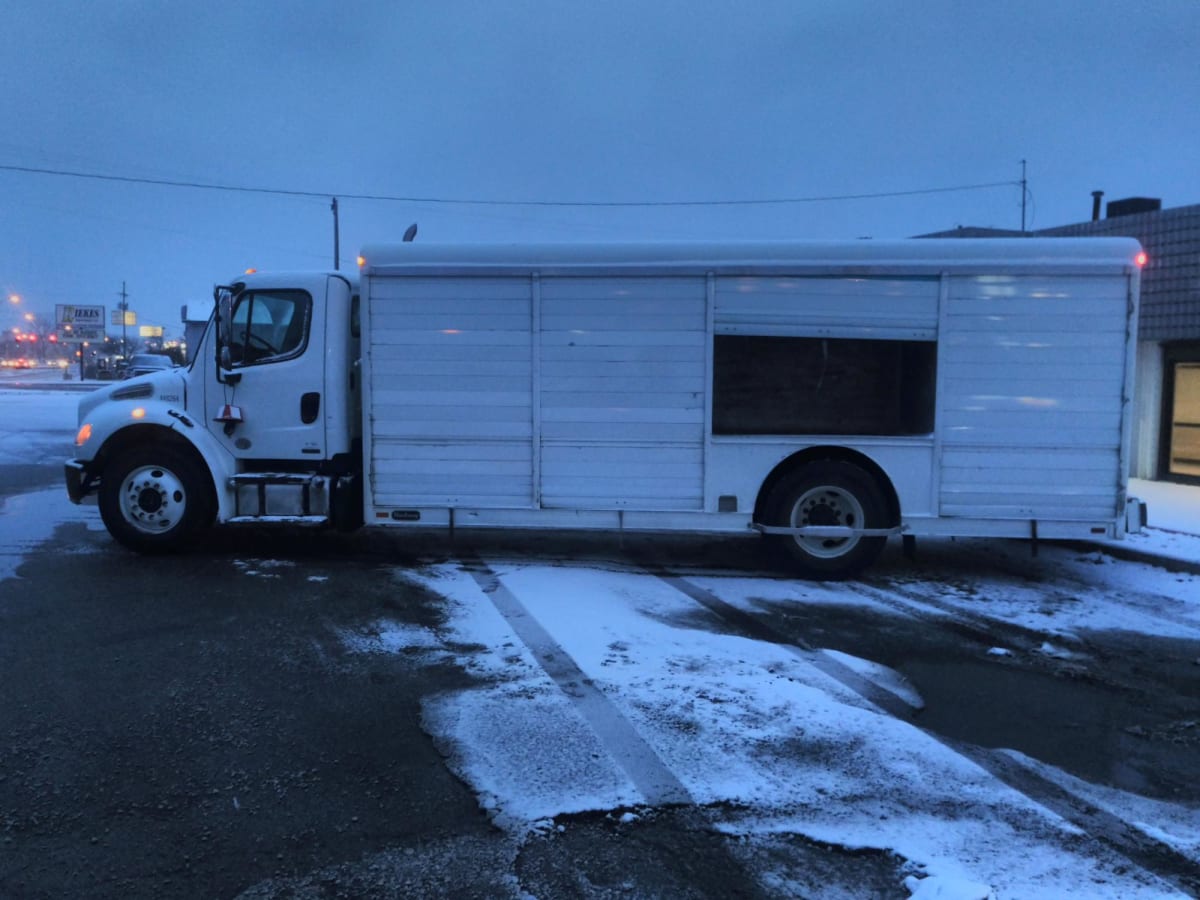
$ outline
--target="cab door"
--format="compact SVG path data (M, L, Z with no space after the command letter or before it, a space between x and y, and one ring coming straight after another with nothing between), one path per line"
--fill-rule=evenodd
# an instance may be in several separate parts
M319 461L326 457L324 404L323 303L324 283L317 297L313 289L246 286L233 301L227 343L229 368L223 368L220 383L209 381L208 410L211 430L235 457L248 460Z

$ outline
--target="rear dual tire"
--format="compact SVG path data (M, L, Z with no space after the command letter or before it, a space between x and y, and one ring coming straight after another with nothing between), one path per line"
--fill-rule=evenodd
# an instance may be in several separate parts
M889 525L887 503L877 480L862 468L849 462L826 460L806 464L784 476L771 490L764 509L764 520L768 525L788 527L823 526L842 526L852 528L883 528ZM885 546L886 537L858 535L834 538L796 535L769 535L775 547L792 565L808 576L818 578L844 578L860 572L876 560Z

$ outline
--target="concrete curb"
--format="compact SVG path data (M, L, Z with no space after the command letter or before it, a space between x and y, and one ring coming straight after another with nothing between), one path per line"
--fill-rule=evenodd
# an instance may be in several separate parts
M1069 542L1071 546L1084 550L1097 550L1109 556L1123 560L1143 563L1165 569L1170 572L1200 575L1200 562L1181 559L1116 543Z

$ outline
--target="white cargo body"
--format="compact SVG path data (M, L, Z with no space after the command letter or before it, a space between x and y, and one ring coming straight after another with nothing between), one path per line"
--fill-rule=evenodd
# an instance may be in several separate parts
M402 245L367 247L361 275L367 523L403 527L518 527L745 532L757 524L792 529L801 521L766 522L770 492L786 472L816 460L838 460L860 468L877 483L888 510L882 521L849 523L860 532L1062 538L1117 537L1123 534L1139 248L1132 240L1015 239L792 244L467 246ZM831 560L845 543L841 520L826 522ZM810 524L808 543L821 540L820 523Z
M99 389L80 402L77 457L66 464L67 494L76 502L95 492L106 525L119 542L145 553L179 548L210 523L295 527L518 528L765 533L807 574L842 575L869 565L892 534L1065 538L1120 537L1124 533L1140 247L1129 239L1054 239L823 243L436 245L413 242L365 248L358 283L338 272L246 274L214 290L214 311L190 366Z

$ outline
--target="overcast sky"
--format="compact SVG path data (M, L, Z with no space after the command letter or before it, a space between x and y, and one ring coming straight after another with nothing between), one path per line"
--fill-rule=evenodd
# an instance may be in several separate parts
M1095 188L1111 199L1154 195L1168 207L1200 203L1200 3L1195 0L896 0L456 0L329 1L9 0L5 5L0 165L319 194L305 197L160 186L0 170L0 283L29 310L52 317L55 303L116 304L123 280L139 319L178 332L179 308L242 270L330 268L334 262L330 197L340 193L342 268L351 270L360 244L397 239L416 220L422 241L904 237L963 224L1019 228L1021 159L1028 160L1031 229L1086 220ZM891 197L770 204L648 207L499 205L495 201L619 203L772 200L906 192L998 183L995 187ZM6 302L0 326L12 327L18 307ZM419 199L423 202L350 199L354 194Z

